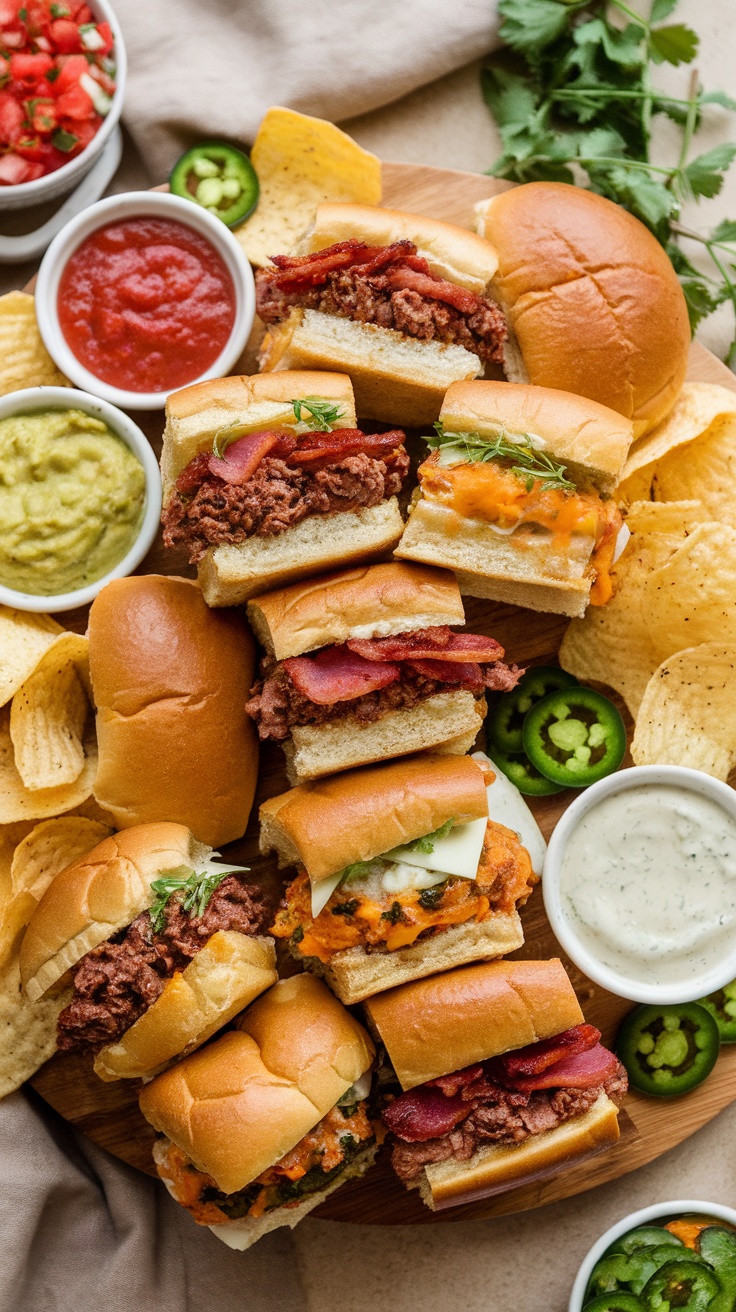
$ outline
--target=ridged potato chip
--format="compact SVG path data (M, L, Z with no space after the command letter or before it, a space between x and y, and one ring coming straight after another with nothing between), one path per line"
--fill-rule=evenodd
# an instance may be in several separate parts
M657 664L684 648L716 641L736 646L736 529L718 523L704 523L698 525L666 563L653 571L647 578L643 595L643 607L651 640L658 657Z
M11 867L11 886L14 897L23 892L30 893L37 902L55 876L69 865L89 852L100 842L114 832L111 827L98 821L76 816L62 816L39 822L20 843L14 851Z
M715 384L686 383L673 410L665 421L632 448L623 475L618 494L625 501L652 499L656 502L696 498L702 502L710 519L736 524L736 506L731 492L736 476L736 391Z
M34 297L24 292L12 291L0 297L0 395L35 386L71 386L68 379L59 371L45 348L37 325Z
M9 824L20 820L41 819L62 814L78 806L91 796L97 768L97 749L96 740L92 732L84 745L85 757L83 771L73 783L44 789L30 790L25 786L15 765L13 746L10 734L9 710L5 707L0 714L0 824Z
M264 116L249 156L259 179L260 194L256 211L235 232L250 262L258 266L266 265L272 255L289 253L313 222L317 206L326 201L376 205L380 203L382 191L380 161L332 123L282 107L272 107Z
M736 762L736 646L710 642L680 650L662 663L653 675L642 700L631 750L635 765L668 764L687 766L725 781Z
M28 677L59 634L63 632L62 626L46 615L29 613L0 605L0 706L5 705Z
M79 671L87 665L88 640L74 633L62 633L43 656L33 672L13 696L10 711L10 732L14 749L15 765L27 789L38 790L74 783L84 768L83 736L90 705Z

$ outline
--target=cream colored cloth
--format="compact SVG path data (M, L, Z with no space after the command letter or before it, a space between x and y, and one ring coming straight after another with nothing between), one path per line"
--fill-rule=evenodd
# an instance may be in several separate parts
M152 181L160 182L183 149L207 136L227 137L251 143L266 108L277 103L338 122L387 104L484 54L495 42L494 0L116 0L115 7L123 29L129 60L129 77L124 118L144 159Z

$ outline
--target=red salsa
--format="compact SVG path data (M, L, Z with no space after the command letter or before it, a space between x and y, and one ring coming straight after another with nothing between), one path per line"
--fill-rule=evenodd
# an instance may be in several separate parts
M177 220L144 217L108 224L87 237L69 258L59 283L58 308L60 328L72 353L89 372L112 386L135 392L161 392L177 389L194 381L214 363L229 340L235 318L235 287L223 260L207 239Z

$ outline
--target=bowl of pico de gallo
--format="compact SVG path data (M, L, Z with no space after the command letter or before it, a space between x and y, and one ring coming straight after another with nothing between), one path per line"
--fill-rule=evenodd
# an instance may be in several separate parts
M126 54L120 26L107 0L0 0L0 210L27 208L69 193L95 165L117 128L122 109L126 75Z

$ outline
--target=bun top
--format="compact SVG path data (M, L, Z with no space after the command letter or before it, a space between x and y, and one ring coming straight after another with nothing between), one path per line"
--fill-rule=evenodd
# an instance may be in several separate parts
M410 240L416 245L418 254L427 260L432 272L481 295L495 274L498 263L496 252L488 241L467 229L423 216L385 208L343 203L328 203L317 206L314 224L299 246L306 253L319 251L340 241L355 239L371 245L388 245L399 240Z
M584 397L551 388L495 381L471 381L452 384L446 393L439 417L449 431L478 431L482 435L495 436L501 427L513 434L529 433L543 439L543 449L570 466L570 472L585 480L591 479L604 491L611 492L619 481L633 437L633 424L616 411Z
M342 644L348 639L382 637L436 625L462 625L466 621L458 585L453 572L429 566L393 562L341 570L318 578L291 585L251 600L248 604L248 617L258 639L267 650L281 660L331 644Z
M319 881L357 861L368 860L432 832L452 818L460 823L488 816L488 803L483 768L469 756L421 755L400 760L388 765L372 766L302 784L261 804L261 852L277 851L281 864L302 864L313 882Z
M385 1046L404 1091L430 1080L557 1034L582 1022L584 1018L566 971L558 958L545 961L502 961L461 967L426 979L417 980L375 996L364 1003L370 1022Z
M691 337L685 298L672 265L660 244L643 224L615 203L569 183L533 182L510 189L479 205L479 231L497 246L499 265L493 286L510 322L522 354L527 377L516 380L565 390L595 399L633 420L636 439L659 423L671 411L685 377Z
M161 466L164 485L164 501L168 499L178 474L200 451L212 449L216 434L222 429L242 424L256 429L293 424L295 420L291 405L293 400L310 396L342 403L342 427L354 428L357 423L352 383L347 375L329 372L309 371L279 371L251 376L242 375L208 380L171 393L166 403L166 420Z
M376 1051L367 1033L323 984L311 975L301 974L279 981L242 1015L236 1029L161 1074L140 1093L140 1106L148 1121L183 1150L199 1169L209 1174L226 1194L243 1188L295 1147L370 1066Z
M254 727L244 708L254 676L255 645L243 617L235 610L209 610L196 582L154 574L117 579L104 587L92 605L89 618L89 661L97 719L99 762L94 791L97 802L112 813L119 829L164 818L187 825L199 840L215 848L244 834L253 799L258 765L258 747Z
M179 824L160 822L141 825L110 836L64 870L51 883L34 912L23 939L20 956L21 981L29 998L34 1002L89 951L128 925L155 900L150 886L161 874L184 866L192 868L208 854L210 849L197 842L187 828Z

